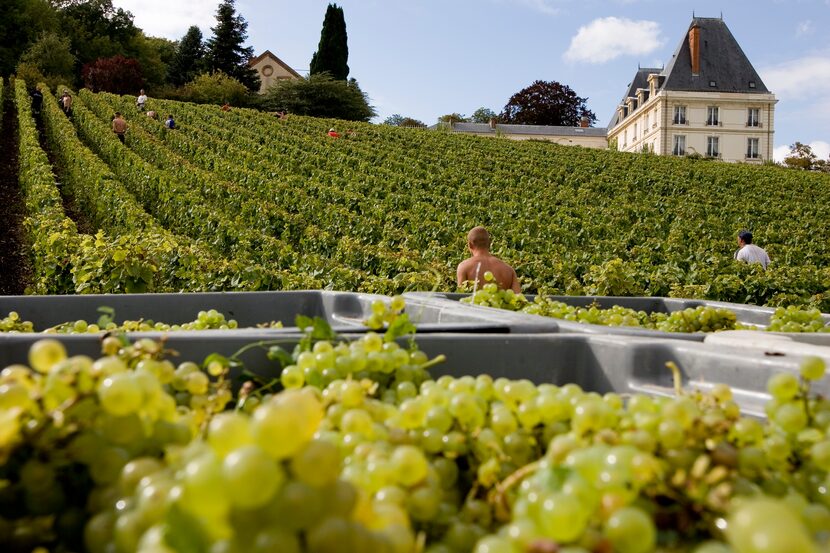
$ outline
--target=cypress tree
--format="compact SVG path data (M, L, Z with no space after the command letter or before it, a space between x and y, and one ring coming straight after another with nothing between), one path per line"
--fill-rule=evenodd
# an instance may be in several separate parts
M180 86L192 80L205 69L205 48L201 31L197 26L191 26L179 43L174 56L168 68L168 81L175 86Z
M245 85L250 91L259 91L260 80L256 71L248 66L248 62L253 56L253 47L242 47L247 37L247 23L241 15L236 15L234 0L224 0L218 7L216 15L217 25L211 29L214 33L207 43L207 58L209 69L213 71L221 71Z
M335 4L329 4L325 15L318 49L313 55L310 66L310 74L314 75L327 72L336 80L346 80L349 74L347 37L346 26L343 9Z

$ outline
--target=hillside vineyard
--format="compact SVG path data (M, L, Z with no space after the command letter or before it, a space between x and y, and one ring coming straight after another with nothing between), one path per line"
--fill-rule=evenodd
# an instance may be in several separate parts
M808 302L826 312L830 306L830 241L827 208L830 203L830 177L767 166L758 167L470 137L437 132L291 116L284 120L265 113L150 99L146 109L175 116L175 131L135 110L135 98L79 91L70 122L47 91L44 103L44 128L65 194L71 194L99 234L81 235L62 211L58 190L39 144L26 91L19 81L15 89L21 132L21 179L27 198L36 262L34 291L55 293L141 291L294 289L323 288L385 293L454 288L454 267L463 256L466 230L481 223L494 235L494 252L515 266L526 292L691 297L774 305ZM767 271L732 260L739 228L749 228L774 261ZM114 111L123 112L130 128L123 146L109 129ZM325 133L333 126L345 136L334 140ZM56 213L43 217L45 204Z

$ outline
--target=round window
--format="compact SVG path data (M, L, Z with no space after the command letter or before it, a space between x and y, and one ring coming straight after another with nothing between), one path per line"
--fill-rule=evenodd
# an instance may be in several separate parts
M273 67L269 65L267 65L262 68L262 74L267 77L272 75L273 73Z

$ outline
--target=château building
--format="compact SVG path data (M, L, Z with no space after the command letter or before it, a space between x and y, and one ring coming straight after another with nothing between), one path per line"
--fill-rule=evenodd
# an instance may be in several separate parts
M608 126L608 143L620 151L633 152L649 151L658 154L679 156L693 154L721 159L725 161L757 163L772 159L773 145L775 96L766 87L722 19L694 17L683 39L665 68L639 68Z

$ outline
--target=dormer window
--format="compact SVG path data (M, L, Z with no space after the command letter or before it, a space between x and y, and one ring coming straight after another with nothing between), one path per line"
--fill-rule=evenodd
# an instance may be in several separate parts
M749 81L748 86L750 87L748 88L755 89L756 87L756 82L754 81Z
M715 87L717 86L716 81L712 80L709 81L709 86L714 88Z

